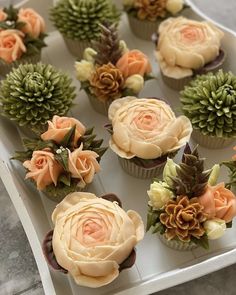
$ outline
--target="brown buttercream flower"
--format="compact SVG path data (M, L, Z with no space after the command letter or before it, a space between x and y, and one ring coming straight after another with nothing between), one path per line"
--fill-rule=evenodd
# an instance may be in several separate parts
M135 8L137 8L138 9L137 16L140 20L144 20L146 19L150 21L154 21L159 17L164 18L166 15L166 6L167 0L136 0L135 3Z
M172 200L168 202L164 208L165 212L160 215L160 222L166 226L165 237L168 241L176 237L180 239L181 241L186 242L190 242L191 237L200 238L204 235L205 231L203 227L203 222L207 219L206 215L203 211L204 207L199 203L197 198L190 199L186 196L178 196L176 200Z
M113 100L114 99L121 97L121 93L123 88L124 83L124 79L122 74L120 70L110 63L97 67L95 71L90 80L91 90L91 91L98 99L102 101L106 101L109 99Z

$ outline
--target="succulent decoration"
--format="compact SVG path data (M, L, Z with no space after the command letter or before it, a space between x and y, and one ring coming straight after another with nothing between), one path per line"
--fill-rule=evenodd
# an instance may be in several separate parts
M13 159L21 161L27 170L26 179L31 179L40 191L44 191L49 198L56 201L60 200L69 193L83 189L87 184L92 182L94 176L100 169L99 161L106 150L102 145L103 139L97 139L92 128L88 129L79 121L73 118L65 117L60 117L55 115L51 121L48 121L48 129L39 136L34 139L22 139L26 151L17 151Z
M236 136L236 76L230 72L223 72L223 70L219 70L216 74L210 73L203 75L199 75L186 86L183 91L180 92L180 99L183 106L182 108L184 113L190 120L194 129L199 130L204 135L206 135L227 138Z
M99 24L105 21L112 23L118 24L120 14L116 8L110 0L59 0L57 4L51 9L51 18L54 24L61 33L70 39L77 40L95 40L99 38L100 34L100 29Z
M147 56L138 50L129 50L124 41L119 39L117 29L114 24L110 24L106 23L99 25L101 29L100 39L93 43L93 48L86 48L84 52L84 59L75 63L77 77L81 84L81 88L85 90L88 95L93 95L102 102L111 101L122 96L138 94L143 87L144 81L150 79L151 66Z
M15 121L20 126L24 126L28 127L34 132L38 133L45 129L48 120L52 119L53 115L64 115L68 112L72 105L73 100L76 96L75 89L71 84L72 80L65 74L59 71L55 68L53 66L40 63L36 64L25 64L13 69L1 83L0 90L0 100L2 107L2 113L11 120Z
M4 38L11 39L11 45L8 44L8 52L13 45L16 58L15 56L12 61L11 58L6 55L8 54L2 55L0 53L0 58L8 63L9 63L22 56L22 58L32 56L40 53L41 49L46 46L44 39L47 35L45 33L45 24L43 19L37 12L30 8L23 8L19 9L15 8L12 5L0 10L0 27L1 31L0 38L4 44ZM0 47L4 47L3 43Z
M183 0L129 0L123 0L124 9L130 14L136 17L141 20L155 21L159 18L163 19L170 16L175 15L181 11L184 7L184 3Z
M231 227L233 217L236 216L236 196L221 183L216 184L219 174L220 167L217 163L209 170L204 170L204 159L200 158L196 147L192 152L188 145L186 145L181 163L177 165L172 159L168 160L163 172L163 181L156 180L152 183L148 192L149 198L149 204L147 220L147 230L151 229L153 234L159 232L168 241L172 240L184 243L190 243L202 246L207 249L209 247L208 240L216 239L223 235L227 227Z

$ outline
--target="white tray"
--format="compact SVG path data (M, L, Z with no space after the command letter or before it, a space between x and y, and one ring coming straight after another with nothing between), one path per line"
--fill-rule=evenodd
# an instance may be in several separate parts
M0 117L0 174L20 218L32 248L39 270L46 295L81 295L103 295L107 294L132 295L136 294L140 295L149 294L198 277L232 264L236 262L236 226L228 230L224 237L211 244L211 251L199 249L188 252L180 252L169 249L161 243L156 235L146 234L144 239L137 247L137 259L135 265L131 269L123 271L117 280L105 287L93 290L88 288L78 287L69 276L49 270L41 249L41 242L44 236L51 228L50 216L55 204L51 201L38 194L34 187L24 180L24 171L20 164L9 159L13 155L15 150L21 148L21 141L18 133L14 125L6 119ZM108 149L102 160L102 170L90 189L99 195L108 192L114 192L121 198L124 208L137 210L142 216L144 221L146 220L147 203L148 199L146 192L150 184L150 180L140 180L132 177L123 172L114 153ZM138 48L146 53L151 58L154 71L159 79L147 82L141 96L155 96L165 98L178 113L179 107L178 93L169 89L162 83L156 63L153 57L153 45L149 42L138 40L132 35L127 25L127 21L124 16L121 27L121 35L127 42L130 48ZM58 33L52 33L48 39L49 47L44 50L43 62L48 62L67 72L74 78L74 59L67 51L62 39ZM108 121L105 117L93 111L85 94L78 91L77 104L72 111L73 115L88 126L95 126L97 134L104 138L107 145L109 136L102 126ZM236 71L235 51L236 45L236 35L223 27L225 34L223 46L228 55L224 69ZM233 153L232 146L223 150L211 150L199 148L200 154L207 157L206 165L210 167L216 161L230 159ZM191 17L200 19L195 13L191 13ZM226 170L222 175L222 180L226 179ZM74 79L75 84L79 88L79 83Z

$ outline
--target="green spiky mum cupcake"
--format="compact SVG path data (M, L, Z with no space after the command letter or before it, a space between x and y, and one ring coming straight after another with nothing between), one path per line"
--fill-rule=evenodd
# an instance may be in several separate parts
M37 64L25 64L13 69L1 83L0 90L0 101L2 108L2 113L7 117L25 130L33 131L37 134L45 130L47 125L47 121L51 119L55 115L65 115L71 108L73 100L76 96L75 91L75 87L71 85L72 80L65 74L50 65L39 63Z
M204 159L199 156L196 147L192 152L188 144L184 151L183 157L181 162L177 164L169 158L163 172L163 180L155 179L147 192L149 196L147 222L147 230L151 230L153 234L158 233L161 240L164 244L173 249L182 251L191 250L199 246L209 250L209 240L215 240L223 236L227 228L232 226L232 221L236 214L236 196L222 183L216 183L219 175L220 167L217 163L209 170L204 169Z
M92 40L98 39L100 34L100 29L99 24L105 21L118 24L120 14L110 0L76 0L72 1L68 0L60 0L51 10L51 19L55 26L63 36L64 40L69 51L75 56L82 58L83 51L86 47L90 46Z
M210 73L204 75L198 76L186 86L183 91L180 92L180 99L182 103L182 108L184 113L190 120L194 129L193 134L194 140L203 146L208 148L217 149L225 147L232 143L236 138L236 77L233 73L220 70L216 74Z
M55 115L51 121L48 121L48 129L35 139L27 139L23 140L25 151L16 152L13 158L22 162L27 171L26 175L26 179L30 179L36 186L38 190L44 192L48 198L59 203L68 193L84 190L86 186L92 182L95 174L100 171L100 167L99 162L106 149L101 147L103 140L97 140L92 128L88 129L77 119L69 117L62 117Z

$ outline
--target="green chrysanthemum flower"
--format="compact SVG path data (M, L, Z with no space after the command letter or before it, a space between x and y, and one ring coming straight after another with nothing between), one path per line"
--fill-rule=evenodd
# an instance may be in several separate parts
M209 73L205 75L198 76L186 86L180 94L180 99L183 106L182 108L184 113L190 120L193 126L193 128L199 130L204 135L223 137L227 138L236 136L236 76L229 72L224 72L220 69L216 74Z
M38 132L42 130L49 120L55 115L61 116L66 114L71 107L73 99L75 98L75 88L71 84L71 79L66 75L54 68L53 66L40 63L36 64L29 64L21 65L8 74L5 80L2 81L0 89L0 102L2 106L2 113L12 120L17 122L21 126L26 126L38 133Z
M51 18L54 24L61 33L70 39L77 40L94 40L98 38L100 33L100 29L99 24L107 21L110 23L118 23L119 17L120 15L115 6L111 2L110 0L60 0L51 10Z

